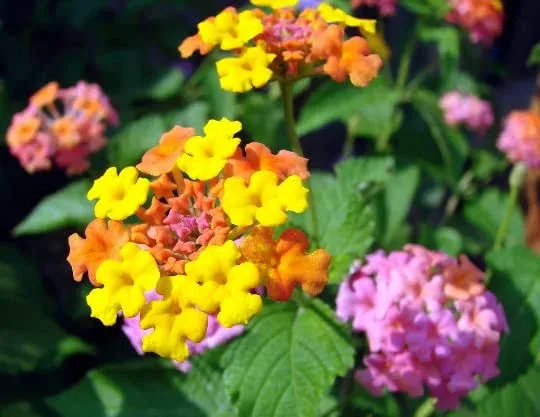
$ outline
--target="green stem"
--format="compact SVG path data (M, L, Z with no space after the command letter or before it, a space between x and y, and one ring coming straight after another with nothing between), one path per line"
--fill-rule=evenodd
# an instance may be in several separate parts
M428 417L432 415L435 410L435 400L432 398L428 398L415 412L413 417Z
M401 59L400 66L398 72L396 84L396 88L400 91L404 88L407 82L408 78L413 55L416 47L416 29L413 33L409 38L406 45Z
M293 82L284 81L279 83L281 91L284 115L286 128L292 150L304 158L304 155L299 137L296 130L294 114L294 105ZM318 227L314 197L310 186L310 191L308 194L308 199L312 230L311 236L315 244L318 242ZM308 179L308 186L310 181Z
M512 170L509 181L510 189L510 193L504 215L496 235L493 250L501 249L507 236L513 211L516 204L521 186L523 183L527 170L525 165L521 164L516 164Z
M346 132L346 136L343 148L342 155L342 159L348 159L353 155L354 151L355 131L356 127L359 123L358 116L354 115L348 120Z

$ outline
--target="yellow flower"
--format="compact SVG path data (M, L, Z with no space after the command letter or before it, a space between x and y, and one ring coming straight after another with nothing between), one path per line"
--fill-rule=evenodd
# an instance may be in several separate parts
M171 358L182 363L189 355L189 349L186 343L187 338L193 342L199 342L204 338L207 328L207 315L193 307L193 301L197 284L182 275L177 276L165 276L160 279L157 290L164 298L163 300L153 301L144 307L141 313L140 328L147 329L153 328L153 332L143 337L142 349L146 352L155 352L161 356Z
M278 9L290 7L294 7L298 4L298 0L251 0L251 3L256 6L265 6L270 7L274 9Z
M199 23L198 28L200 37L205 44L211 47L218 45L224 50L231 50L240 48L263 31L263 26L261 21L254 15L252 11L244 11L238 14L234 8L228 8L218 14L215 18L211 18Z
M86 299L91 309L91 316L97 318L102 321L104 325L113 325L116 321L117 316L120 311L127 317L133 317L137 315L145 303L145 292L155 288L160 276L159 270L156 261L150 253L140 249L135 243L127 242L120 251L121 261L109 259L102 262L96 272L96 281L104 287L91 290Z
M318 6L318 10L323 20L324 20L328 23L341 23L347 26L352 27L356 27L360 28L369 33L374 34L376 25L376 20L372 19L360 19L353 16L349 15L341 9L332 7L329 3L322 3Z
M268 67L274 59L276 55L267 53L259 46L247 48L243 54L238 57L231 57L222 59L216 63L217 71L220 78L220 84L223 90L239 93L249 91L254 87L258 88L264 86L272 78L273 72Z
M231 327L237 324L247 324L250 319L262 309L262 300L260 295L250 292L261 284L258 268L252 262L237 263L241 255L239 248L230 240L220 246L210 245L201 252L197 259L185 265L186 274L189 279L200 284L199 288L195 293L195 303L199 309L210 314L218 312L217 319L224 327Z
M222 207L234 225L243 226L250 226L257 220L262 226L276 226L284 223L287 219L286 211L292 211L298 213L304 212L307 208L307 197L308 189L302 186L302 179L296 175L289 176L278 186L278 177L274 172L262 170L253 174L250 179L249 186L246 186L244 180L239 177L228 178L225 182L222 200Z
M101 177L94 181L92 188L88 191L87 196L88 200L99 199L94 209L96 218L103 218L107 217L114 220L123 220L135 213L138 208L146 201L150 183L148 179L138 178L138 173L135 167L125 167L118 176L117 167L110 167Z
M206 181L216 177L226 165L227 159L231 157L235 152L240 142L239 138L233 136L242 129L241 123L237 121L231 121L223 117L221 120L210 120L204 128L205 136L196 136L192 137L185 142L184 149L184 153L178 158L177 163L178 167L193 179Z

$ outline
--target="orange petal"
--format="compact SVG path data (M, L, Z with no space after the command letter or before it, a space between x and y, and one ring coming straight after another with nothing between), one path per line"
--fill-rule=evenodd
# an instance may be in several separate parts
M171 172L175 165L176 161L183 151L185 142L191 137L195 135L195 130L191 128L187 128L176 126L161 136L158 146L152 148L143 155L142 160L136 167L140 171L150 175L157 176Z
M201 55L205 55L209 53L211 49L208 45L203 42L200 36L197 34L187 38L182 42L178 48L182 58L190 58L197 50Z
M95 286L99 285L96 281L96 273L97 269L102 262L107 259L119 259L119 252L121 248L129 239L128 233L123 224L123 223L111 220L107 223L101 219L94 219L86 228L85 232L86 238L81 237L77 234L72 234L69 238L70 253L67 259L71 266L73 271L73 279L80 282L84 273L87 272L91 283Z
M40 89L30 98L30 102L32 106L40 107L45 106L49 104L52 104L57 97L58 92L59 88L59 84L56 82L50 82Z

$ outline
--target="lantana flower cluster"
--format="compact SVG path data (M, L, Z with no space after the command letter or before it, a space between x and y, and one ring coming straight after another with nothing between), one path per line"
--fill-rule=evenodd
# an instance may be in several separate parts
M90 164L88 159L91 154L103 148L106 143L105 130L109 124L118 125L118 117L108 98L98 85L79 81L75 86L63 89L55 82L49 83L36 92L31 98L28 107L21 112L14 115L7 134L7 143L12 154L19 159L22 166L30 173L51 169L53 165L66 170L68 175L79 174L87 170Z
M524 110L522 111L512 111L506 118L504 124L504 128L498 139L497 145L499 149L505 153L510 161L514 163L523 163L530 168L536 168L540 167L540 116L531 111Z
M337 299L337 315L344 321L352 321L353 330L366 334L370 352L364 359L365 368L355 372L356 379L375 395L381 395L387 390L391 392L404 392L414 397L422 396L425 386L436 400L439 409L451 409L459 407L459 399L484 382L498 375L496 364L499 352L499 340L502 332L508 332L504 311L493 294L485 289L483 273L463 255L457 259L440 252L435 252L416 245L408 245L402 250L389 253L379 251L367 256L365 263L354 264L347 279L340 287Z
M447 21L454 23L462 27L468 31L471 41L475 43L481 43L489 46L493 43L494 39L501 35L503 29L504 11L501 0L448 0L451 10L446 17Z
M443 111L446 123L451 126L465 125L471 130L485 136L487 130L494 124L494 116L491 104L487 101L483 100L476 96L469 94L465 94L458 91L450 91L443 96L440 101L440 106Z
M396 12L397 4L397 0L351 0L351 4L353 8L363 6L376 7L378 10L380 15L385 16L393 16Z
M273 230L287 221L289 212L302 213L307 209L307 189L302 182L308 177L307 160L292 152L284 151L274 154L262 144L253 141L242 150L238 136L242 123L225 119L209 121L204 128L204 135L196 135L193 129L176 126L161 137L158 145L145 153L140 163L120 170L113 166L94 182L86 197L96 201L95 210L96 219L87 226L85 238L75 234L69 237L70 250L69 259L75 279L79 281L86 272L95 288L86 297L92 316L112 326L120 313L127 318L140 317L140 328L151 331L142 337L142 349L183 363L197 344L213 336L207 325L214 319L225 328L244 325L261 310L264 292L271 299L280 301L289 299L297 285L310 295L318 295L327 283L330 255L321 249L308 253L309 241L304 233L296 229L286 229L277 239ZM148 298L154 290L159 299Z
M198 33L186 39L179 47L182 57L187 58L197 51L204 55L216 48L233 53L234 56L221 59L216 64L221 86L225 90L235 92L245 92L255 88L262 87L272 80L286 82L308 76L322 74L327 74L336 81L343 82L349 79L355 86L366 86L378 73L382 64L381 58L371 52L367 40L360 36L346 38L345 29L352 26L368 33L375 33L375 21L356 18L324 2L320 3L317 8L307 7L300 11L295 9L299 0L251 0L252 5L273 8L272 12L257 8L239 12L234 8L230 7L198 24Z

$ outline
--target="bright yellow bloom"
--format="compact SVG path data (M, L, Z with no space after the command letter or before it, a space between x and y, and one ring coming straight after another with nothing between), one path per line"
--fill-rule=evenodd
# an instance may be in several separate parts
M237 324L247 324L250 319L262 309L262 300L260 295L250 293L262 283L256 265L250 262L237 263L241 255L239 248L230 240L221 246L211 245L204 249L195 260L186 264L185 269L187 277L200 285L195 297L194 301L199 309L210 314L218 312L217 319L224 327L231 327Z
M145 292L154 289L160 277L160 273L154 257L148 252L141 249L134 243L128 241L120 251L121 261L109 259L102 262L97 270L96 277L97 283L102 284L102 288L93 289L86 298L87 302L91 309L91 316L97 318L102 321L104 325L112 325L116 322L117 316L120 311L127 317L134 317L139 313L145 303Z
M287 218L285 211L292 211L298 213L304 212L307 208L307 188L303 187L301 178L296 175L289 176L278 186L278 177L274 172L262 170L253 174L250 179L249 186L246 186L244 180L239 177L228 178L225 182L222 200L222 206L225 212L229 217L232 224L240 226L248 226L253 225L256 219L262 226L277 226L286 222Z
M93 185L87 194L88 200L99 199L94 209L96 218L103 218L107 217L114 220L123 220L135 213L138 208L146 201L150 183L148 179L142 178L138 178L138 173L135 167L125 167L118 176L117 167L110 167L101 177L94 181Z
M357 27L362 29L371 34L375 33L376 20L372 19L360 19L350 15L338 8L333 8L330 4L326 3L322 3L318 6L318 10L322 18L328 23L341 23L347 26L352 27Z
M153 332L143 337L142 349L146 352L154 352L164 357L169 357L180 362L184 361L189 355L189 349L186 343L187 339L194 342L199 342L204 338L207 328L207 315L193 307L193 301L197 284L183 275L178 276L165 276L160 279L157 290L164 298L163 300L153 301L142 309L140 322L141 328L146 329L153 328Z
M185 142L184 148L184 152L177 161L178 167L193 179L206 181L216 177L224 167L227 161L235 152L240 142L239 138L233 136L242 129L241 123L237 121L231 121L223 117L221 120L210 120L204 128L205 136L196 136L192 137Z
M249 91L254 87L262 87L272 79L273 72L268 68L274 59L276 55L267 53L259 46L247 48L243 54L238 57L231 57L222 59L216 63L217 71L220 78L220 84L223 90L239 93Z
M270 7L274 9L278 9L290 7L294 7L298 4L298 0L251 0L251 3L256 6L265 6Z
M219 45L224 50L231 50L240 48L263 31L263 25L259 18L254 15L252 11L244 11L238 14L234 8L228 8L218 14L215 18L211 18L199 23L198 28L200 37L205 44L211 47Z

